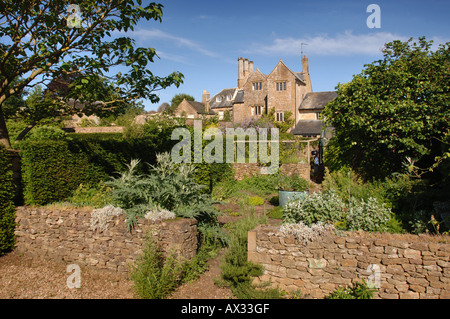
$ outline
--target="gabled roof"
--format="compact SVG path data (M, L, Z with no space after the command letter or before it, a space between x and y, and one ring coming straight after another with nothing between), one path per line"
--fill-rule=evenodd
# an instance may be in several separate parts
M205 112L205 108L204 104L200 102L184 100L185 101L199 114L204 114ZM210 110L209 114L215 114L214 112Z
M304 78L303 73L299 72L293 72L290 68L286 66L282 60L280 58L280 60L269 75L273 73L276 68L281 64L282 65L289 70L289 71L295 78L301 82L306 85L305 79Z
M329 91L327 92L311 92L306 94L304 99L299 107L299 110L312 110L323 109L327 103L331 101L338 96L336 91Z
M210 109L232 107L233 103L233 97L235 96L237 88L230 88L228 89L224 89L218 93L210 99Z
M259 68L255 68L257 69L251 73L247 78L243 86L245 86L248 82L253 81L253 78L257 77L265 79L267 79L268 75L262 73Z

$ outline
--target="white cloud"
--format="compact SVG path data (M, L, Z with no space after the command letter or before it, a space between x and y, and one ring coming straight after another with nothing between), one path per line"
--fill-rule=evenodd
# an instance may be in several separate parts
M379 54L385 43L395 40L407 41L409 37L402 36L386 32L371 33L358 35L354 34L349 30L331 37L326 34L300 38L291 37L279 38L274 39L272 43L268 45L254 44L247 52L256 52L269 55L298 55L301 51L301 43L307 43L303 47L303 51L308 54L327 55L374 55Z
M156 52L157 56L161 58L162 59L173 61L179 63L187 64L191 64L186 56L178 55L165 52L167 51L162 51L157 49Z
M156 29L146 30L148 29L140 29L128 33L128 35L134 37L138 38L142 40L151 39L161 39L170 41L178 46L186 48L200 53L203 55L211 57L218 57L217 54L205 48L200 44L196 42L186 38L181 37Z

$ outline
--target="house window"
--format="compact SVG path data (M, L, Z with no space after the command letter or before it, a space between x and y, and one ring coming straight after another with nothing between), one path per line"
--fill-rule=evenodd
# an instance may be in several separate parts
M217 102L222 102L223 98L222 96L217 96L216 99Z
M254 83L253 84L253 90L256 91L262 90L262 83L260 82L256 82Z
M219 120L223 120L224 116L224 111L219 111Z
M251 115L261 115L264 110L264 107L262 106L252 106L251 109Z
M286 91L286 82L276 82L276 90L279 91Z
M321 112L319 111L320 112L315 112L315 118L316 120L320 120L320 116Z
M277 112L276 115L276 121L283 122L284 120L284 112Z
M228 95L227 97L227 101L231 101L232 99L232 95Z

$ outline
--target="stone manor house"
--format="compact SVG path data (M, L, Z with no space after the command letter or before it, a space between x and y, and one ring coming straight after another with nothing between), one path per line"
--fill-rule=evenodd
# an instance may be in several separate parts
M241 123L254 118L258 118L274 109L276 121L284 121L286 112L290 111L295 121L290 132L295 135L315 137L321 135L323 122L318 117L326 104L337 96L337 92L313 92L311 82L307 57L305 55L302 59L302 72L297 72L290 69L280 60L270 74L263 74L257 67L254 71L254 62L242 57L238 58L238 74L237 87L224 89L211 98L209 93L205 90L201 102L183 100L175 112L176 116L185 116L189 118L197 118L205 115L218 115L221 121L228 111L234 123Z

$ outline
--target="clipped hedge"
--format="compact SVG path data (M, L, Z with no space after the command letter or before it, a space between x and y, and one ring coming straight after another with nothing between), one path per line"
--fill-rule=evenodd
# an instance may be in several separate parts
M22 172L24 199L26 205L41 205L64 200L71 196L80 184L94 186L101 181L107 180L111 176L117 176L119 172L127 170L127 165L133 159L139 159L141 163L156 164L156 153L170 152L178 140L170 140L174 126L149 125L145 126L143 137L135 138L125 138L121 133L82 134L68 133L66 138L54 140L46 139L29 139L21 142ZM226 163L207 164L204 162L197 165L196 181L206 186L203 192L210 192L215 184L222 179L232 177L231 165ZM140 164L137 173L142 174L150 173L150 166Z
M29 141L21 144L22 166L22 176L24 184L24 200L26 205L43 205L62 200L70 196L75 189L82 183L88 184L92 181L98 181L107 177L99 169L89 163L88 157L81 152L71 150L68 141L43 140L41 141Z
M4 148L0 146L0 256L12 250L15 244L15 237L14 233L15 227L15 211L14 200L15 194L11 166L7 152Z
M125 139L119 134L69 134L68 138L60 140L26 140L21 143L22 171L22 176L24 187L24 200L26 205L43 205L64 200L71 196L80 184L89 185L95 185L124 170L131 159L139 159L143 162L152 164L156 163L156 153L170 151L173 144L166 136ZM142 173L147 173L148 165L141 165Z

